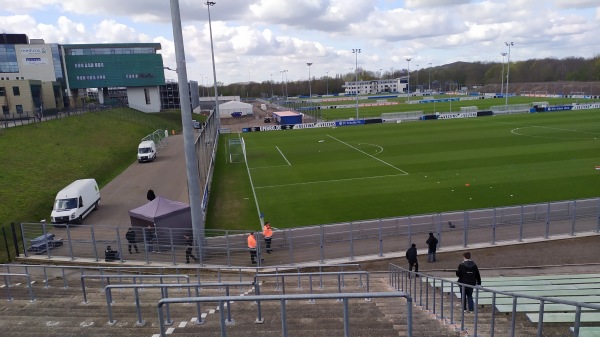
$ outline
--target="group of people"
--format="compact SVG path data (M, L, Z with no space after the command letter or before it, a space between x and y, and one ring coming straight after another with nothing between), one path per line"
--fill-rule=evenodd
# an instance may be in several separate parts
M257 254L257 243L256 238L253 232L249 232L247 239L247 246L249 250L250 254L251 262L253 264L257 264L258 257ZM262 235L263 235L265 242L266 252L271 255L272 250L271 245L272 241L273 231L271 227L269 222L266 222L263 227ZM260 261L262 262L265 260L261 258Z
M463 252L463 260L459 265L455 272L459 283L464 284L469 286L461 286L460 289L461 293L463 310L466 312L474 312L473 290L473 286L481 286L481 278L479 270L475 262L471 260L471 252ZM416 276L418 276L419 268L417 256L418 256L416 244L412 243L410 248L406 252L406 258L409 264L409 271L413 272L413 267ZM431 263L436 262L436 255L438 240L432 233L429 233L429 237L425 243L428 245L428 262Z

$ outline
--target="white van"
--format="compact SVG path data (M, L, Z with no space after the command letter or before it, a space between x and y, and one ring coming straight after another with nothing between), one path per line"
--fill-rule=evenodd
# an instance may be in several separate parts
M68 223L81 223L85 217L92 211L97 209L100 198L100 194L98 186L95 179L82 179L75 181L64 188L57 194L53 209L51 215L51 221L53 225L65 225Z
M157 154L155 142L151 140L149 141L142 141L138 146L138 151L137 158L139 163L146 161L153 161L156 157Z

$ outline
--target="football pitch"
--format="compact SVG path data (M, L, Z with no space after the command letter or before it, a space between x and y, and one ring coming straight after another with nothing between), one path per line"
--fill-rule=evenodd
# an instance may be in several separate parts
M258 223L258 212L263 212L267 221L280 228L332 223L400 216L594 197L598 196L600 171L595 168L600 165L600 112L596 110L525 114L471 118L298 130L246 133L226 137L243 137L246 151L246 162L226 163L224 171L236 170L245 181L228 187L241 199L236 205L241 208L252 208L244 214L253 218L240 220L248 227Z

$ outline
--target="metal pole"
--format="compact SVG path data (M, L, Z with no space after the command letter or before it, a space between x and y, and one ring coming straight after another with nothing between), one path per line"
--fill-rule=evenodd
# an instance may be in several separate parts
M361 51L361 49L352 49L353 53L355 53L355 70L356 90L355 92L356 96L356 120L360 119L359 118L359 108L358 103L359 87L358 78L357 63L357 59L358 55Z
M309 62L308 64L307 62L309 73L308 83L309 85L309 99L311 99L312 98L311 83L310 66L314 63Z
M505 106L507 110L508 100L508 95L509 83L510 63L510 58L511 46L515 45L514 44L513 42L505 42L506 46L508 46L508 51L507 70L506 83L506 87L505 96L506 94L505 101Z
M501 96L503 92L504 82L504 71L505 61L505 57L507 54L508 53L505 52L501 53L502 57L502 67L501 84Z
M407 64L408 62L407 71L408 75L407 90L407 100L409 103L410 99L410 60L411 62L412 58L406 58Z
M194 239L199 247L202 245L202 239L204 227L203 220L203 212L201 206L201 195L198 169L196 165L197 160L194 143L194 132L192 124L192 116L189 90L180 90L181 112L183 134L189 199ZM178 0L171 0L170 3L174 42L176 58L178 80L180 88L187 88L188 82L185 55L183 40L181 20Z

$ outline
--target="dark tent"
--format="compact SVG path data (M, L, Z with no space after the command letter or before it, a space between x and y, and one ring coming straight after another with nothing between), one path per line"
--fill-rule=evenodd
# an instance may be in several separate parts
M131 224L136 233L136 241L143 242L145 237L147 243L153 240L152 244L160 246L171 246L171 243L177 245L181 244L183 234L192 232L191 210L189 205L181 202L170 200L160 196L144 205L131 210L129 212ZM172 235L173 241L170 240Z

